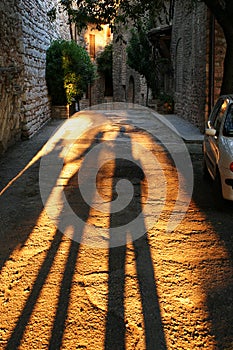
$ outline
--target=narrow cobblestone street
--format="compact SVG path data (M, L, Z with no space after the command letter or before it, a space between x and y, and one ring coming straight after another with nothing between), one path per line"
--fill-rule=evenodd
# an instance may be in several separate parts
M0 232L1 236L0 259L1 268L0 285L0 311L1 315L0 348L11 350L17 349L28 350L35 349L142 350L233 349L233 268L232 203L226 203L222 208L215 204L212 184L204 181L202 177L202 151L200 143L184 144L180 137L145 108L129 108L126 110L118 109L83 111L66 121L53 120L32 139L16 144L0 160ZM121 195L126 203L130 194L125 189L126 184L122 179L129 181L134 193L126 208L122 208ZM96 195L91 179L95 179L100 198ZM94 178L96 163L99 171ZM192 192L192 174L194 179Z

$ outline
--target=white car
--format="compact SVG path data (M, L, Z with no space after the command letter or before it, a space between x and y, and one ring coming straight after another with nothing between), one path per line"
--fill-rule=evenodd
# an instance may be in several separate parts
M224 95L219 98L214 107L210 115L206 126L203 144L204 166L204 173L210 175L216 184L216 190L220 192L223 198L229 200L233 201L233 95Z

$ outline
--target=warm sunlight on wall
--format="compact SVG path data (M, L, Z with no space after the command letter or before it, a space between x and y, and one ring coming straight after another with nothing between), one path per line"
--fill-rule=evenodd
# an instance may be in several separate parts
M110 29L108 25L103 25L101 31L97 30L90 26L86 31L84 35L84 39L87 44L88 51L92 59L93 58L94 59L98 53L99 52L103 50L105 46L111 42L112 38L112 34Z

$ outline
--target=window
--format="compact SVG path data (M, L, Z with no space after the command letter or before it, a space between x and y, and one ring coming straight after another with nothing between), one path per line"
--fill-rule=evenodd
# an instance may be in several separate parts
M226 109L228 105L228 101L227 100L223 100L219 107L217 111L215 120L214 121L214 129L216 129L216 135L218 135L220 130L222 119L225 113Z
M90 56L91 58L95 58L95 35L93 34L89 34L89 41L90 45L89 43Z
M107 38L110 38L111 36L111 30L108 26L107 31Z
M218 135L220 130L222 119L228 106L229 101L227 100L219 99L219 100L216 104L210 116L209 122L208 123L208 127L210 128L214 128L216 131L216 135Z
M231 104L228 110L226 118L224 125L223 134L225 136L232 137L233 135L233 104Z

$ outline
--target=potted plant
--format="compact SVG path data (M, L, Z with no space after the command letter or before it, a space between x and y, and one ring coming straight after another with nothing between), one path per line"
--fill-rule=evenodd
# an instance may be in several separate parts
M57 117L60 112L60 117L68 117L70 114L70 106L75 103L79 106L79 102L87 88L88 84L92 83L95 77L95 68L86 50L75 42L73 41L59 40L55 40L48 49L46 55L46 80L49 94L51 98L52 108L52 116Z
M172 96L166 93L162 92L161 92L158 98L159 100L159 109L160 109L162 113L169 114L173 113L174 111L174 100Z

